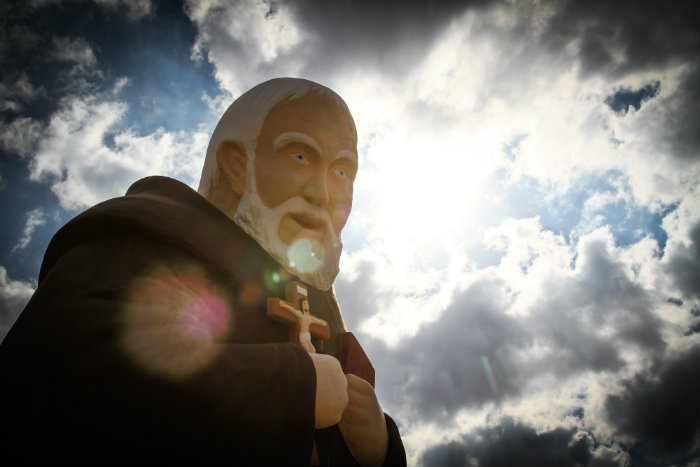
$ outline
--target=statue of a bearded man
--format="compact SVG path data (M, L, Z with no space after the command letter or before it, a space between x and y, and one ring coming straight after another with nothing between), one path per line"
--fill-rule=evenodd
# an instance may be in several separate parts
M37 290L0 347L1 395L7 406L0 425L6 459L19 464L202 464L335 465L405 465L405 455L395 422L383 413L371 384L355 375L345 375L337 359L338 337L346 331L332 285L337 274L341 248L340 233L349 216L357 167L357 136L353 120L344 101L331 90L308 80L284 78L264 82L239 97L223 115L210 140L198 193L180 182L164 177L149 177L134 183L124 196L101 203L73 219L54 236L43 259ZM289 340L289 328L268 318L269 300L282 300L290 283L299 283L305 294L304 311L327 323L330 338L324 341L313 337L303 345Z

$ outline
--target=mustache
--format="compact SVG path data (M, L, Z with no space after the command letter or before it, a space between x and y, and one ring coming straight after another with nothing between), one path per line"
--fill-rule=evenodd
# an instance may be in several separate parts
M312 204L300 197L296 197L288 200L281 204L278 208L280 208L286 213L293 215L308 217L323 223L326 229L330 232L334 232L332 221L328 211L318 206Z

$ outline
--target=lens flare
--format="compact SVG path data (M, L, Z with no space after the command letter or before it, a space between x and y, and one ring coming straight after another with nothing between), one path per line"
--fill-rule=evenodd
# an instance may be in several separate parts
M202 268L171 264L167 267L153 268L150 272L137 276L124 298L121 316L122 326L122 345L125 352L136 365L155 374L174 379L185 378L206 367L216 357L219 347L215 341L229 331L232 325L233 317L226 295L215 287Z
M487 356L480 357L482 366L484 370L491 388L494 393L498 392L498 387L493 370L492 369L488 358Z
M324 257L324 249L322 244L318 240L312 239L302 238L295 241L289 248L287 253L290 266L301 273L312 273L318 270L322 266Z
M239 302L245 305L252 305L258 303L262 300L263 291L260 285L254 282L245 282L240 289L238 297Z
M199 339L213 339L225 326L227 319L227 311L222 301L216 297L209 295L194 298L187 307L182 312L179 316L178 321L184 334Z

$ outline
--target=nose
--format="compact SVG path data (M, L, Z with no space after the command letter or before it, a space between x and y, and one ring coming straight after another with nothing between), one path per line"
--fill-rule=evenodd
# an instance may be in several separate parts
M318 173L309 179L308 179L302 188L302 195L306 201L314 205L322 207L329 203L329 195L328 190L327 177L325 173Z

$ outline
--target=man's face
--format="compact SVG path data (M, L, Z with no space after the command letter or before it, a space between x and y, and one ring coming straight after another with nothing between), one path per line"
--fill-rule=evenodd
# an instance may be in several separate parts
M254 175L258 194L263 204L269 208L274 208L293 198L301 198L308 204L309 209L291 211L283 214L277 229L278 238L285 244L291 245L302 237L324 243L329 235L337 237L348 219L352 203L353 184L357 170L357 155L356 142L347 116L337 110L330 97L309 94L301 98L284 102L275 107L264 121L258 140L254 162ZM327 232L328 225L321 210L325 212L334 232Z

